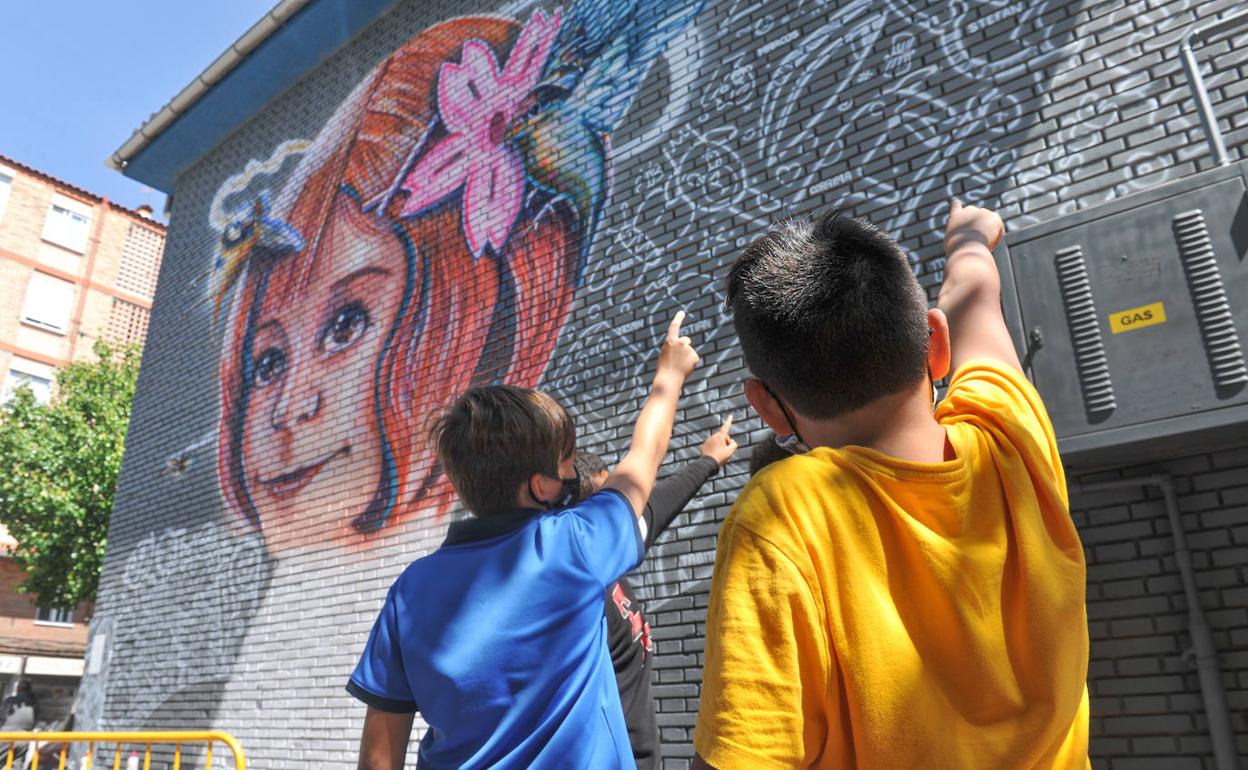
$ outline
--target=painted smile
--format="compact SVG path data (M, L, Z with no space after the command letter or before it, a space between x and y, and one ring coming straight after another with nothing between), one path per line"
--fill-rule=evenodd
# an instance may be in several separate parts
M265 487L275 498L284 499L293 496L303 489L327 465L338 458L347 456L350 452L350 446L345 446L314 461L291 470L282 472L266 479L257 475L256 482Z

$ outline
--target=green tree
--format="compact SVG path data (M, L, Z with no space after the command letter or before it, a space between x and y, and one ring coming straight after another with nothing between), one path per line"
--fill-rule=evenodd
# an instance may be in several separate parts
M70 608L95 598L141 354L138 347L114 349L101 342L95 345L96 361L69 364L57 372L55 395L47 405L38 403L29 388L23 385L0 411L0 521L18 543L12 557L28 574L19 590L36 595L39 606Z

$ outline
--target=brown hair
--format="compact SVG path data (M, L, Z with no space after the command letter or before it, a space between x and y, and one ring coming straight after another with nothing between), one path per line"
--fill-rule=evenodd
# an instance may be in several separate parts
M485 517L515 510L517 493L535 472L559 479L559 462L575 453L575 423L572 417L557 400L540 391L506 385L490 385L472 388L461 395L438 415L431 429L431 437L442 467L465 506L478 517Z

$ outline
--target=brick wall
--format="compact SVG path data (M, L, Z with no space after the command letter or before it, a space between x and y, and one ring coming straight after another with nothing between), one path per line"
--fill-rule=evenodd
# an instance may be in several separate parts
M1088 610L1091 640L1092 756L1109 767L1199 768L1210 765L1210 748L1194 665L1187 653L1189 647L1187 607L1173 553L1171 531L1162 498L1156 488L1074 495L1071 511L1081 531L1088 560ZM1248 602L1244 601L1248 577L1248 449L1239 448L1083 477L1087 482L1161 472L1175 476L1182 522L1192 554L1201 598L1219 650L1228 703L1241 754L1245 752L1245 715L1248 711Z
M437 25L466 12L460 3L402 2L180 177L93 630L104 666L85 680L79 714L107 728L213 726L239 734L258 768L351 763L363 710L341 690L388 586L405 564L437 545L454 510L418 441L397 426L475 376L547 387L578 413L582 445L612 460L643 397L657 331L677 306L686 307L704 362L688 393L673 443L674 462L687 461L724 412L735 412L743 445L763 437L759 421L747 415L739 384L744 373L720 299L722 274L740 246L774 218L836 203L871 218L903 240L923 284L934 291L943 277L940 238L944 200L953 195L999 207L1010 228L1041 222L1211 167L1174 51L1184 28L1235 7L1227 1L964 3L711 1L651 69L606 147L610 189L595 225L592 193L553 200L528 187L512 228L494 232L489 215L469 223L464 208L510 217L509 203L465 203L454 180L422 177L412 196L386 197L433 120L436 65L480 37L503 59L532 10L502 9L515 25L476 20ZM1075 497L1072 505L1089 553L1094 765L1107 768L1212 767L1194 673L1185 660L1184 604L1157 495L1130 491ZM654 551L639 577L658 648L656 693L668 767L686 767L699 688L701 637L716 530L744 477L743 460L716 479ZM1164 469L1176 475L1238 734L1247 737L1248 631L1243 588L1248 577L1248 456L1244 447L1109 473L1116 477ZM358 258L428 289L419 295L391 280L363 293L370 323L395 332L390 344L361 331L357 344L399 368L316 369L294 355L323 329L314 296L281 293L286 269L238 262L231 222L246 220L263 194L269 218L284 219L307 240L327 221L342 229L314 247L327 274ZM1235 158L1243 157L1247 109L1243 56L1225 42L1203 47L1213 97ZM347 441L354 466L329 466L295 491L262 487L264 473L304 467L296 457L324 457ZM240 339L262 318L274 318L284 336L255 345L272 352L259 379L239 379ZM402 227L403 251L357 214L361 203L380 203L387 227ZM533 159L593 170L596 157L558 144ZM396 83L412 98L389 113L368 113ZM368 460L382 439L406 464L401 471ZM406 218L399 210L438 183L445 194ZM523 280L522 269L541 276L540 290L509 293L496 287ZM357 135L387 137L364 153L343 149ZM409 401L386 402L397 370ZM312 435L281 427L292 416L318 426ZM351 523L360 515L386 524L366 535ZM444 126L429 133L427 150L455 133ZM419 337L402 324L417 315L427 320ZM565 192L606 191L582 178ZM279 412L278 402L306 405L300 413ZM294 457L266 472L266 458ZM496 254L516 272L498 274ZM280 254L282 231L266 242ZM331 214L308 212L331 200Z

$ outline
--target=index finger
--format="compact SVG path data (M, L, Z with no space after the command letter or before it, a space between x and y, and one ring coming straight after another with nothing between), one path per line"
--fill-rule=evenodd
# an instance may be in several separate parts
M719 431L722 435L728 435L733 421L733 417L730 413L723 423Z
M667 330L667 339L679 339L681 327L686 316L685 310L681 310L676 313Z
M951 207L950 212L951 214L955 213L959 211L963 208L963 204L960 199L955 197L950 200L950 205Z

